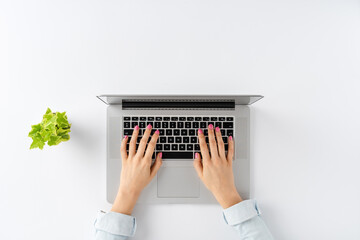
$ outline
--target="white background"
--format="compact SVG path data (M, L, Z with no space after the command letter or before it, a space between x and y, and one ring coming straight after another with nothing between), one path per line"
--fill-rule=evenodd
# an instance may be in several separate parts
M172 94L263 94L265 98L252 106L252 191L263 212L263 216L276 239L292 240L315 239L360 239L360 95L360 2L355 0L263 1L208 0L178 1L146 1L98 0L34 1L0 0L0 129L0 239L53 239L93 239L93 222L99 209L110 210L105 198L105 118L106 106L94 96L101 94ZM237 239L235 232L223 222L220 206L211 205L157 205L151 206L137 206L134 214L138 221L138 229L135 239ZM72 125L71 140L54 147L46 146L44 150L28 150L32 140L27 137L31 125L39 123L48 106L54 111L66 111Z

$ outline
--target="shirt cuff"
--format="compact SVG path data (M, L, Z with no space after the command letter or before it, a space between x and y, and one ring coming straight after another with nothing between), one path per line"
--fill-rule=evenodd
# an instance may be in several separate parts
M255 200L245 200L241 202L223 210L223 216L226 223L232 226L237 225L250 219L261 214L261 213L259 209Z
M99 231L103 231L111 234L125 236L129 237L133 237L135 233L136 229L136 218L132 216L123 214L121 213L114 212L110 212L106 213L107 212L100 211L94 224L96 230Z

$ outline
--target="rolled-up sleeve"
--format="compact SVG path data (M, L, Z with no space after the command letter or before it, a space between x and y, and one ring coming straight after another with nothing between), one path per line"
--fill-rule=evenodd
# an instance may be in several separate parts
M135 217L115 212L111 212L105 213L107 212L100 211L96 219L94 224L96 233L96 240L123 240L128 238L134 236L136 229L136 221Z
M270 232L262 218L260 216L261 212L259 209L255 200L245 200L226 209L224 209L223 214L225 222L236 230L240 236L240 239L253 240L272 240L273 238Z

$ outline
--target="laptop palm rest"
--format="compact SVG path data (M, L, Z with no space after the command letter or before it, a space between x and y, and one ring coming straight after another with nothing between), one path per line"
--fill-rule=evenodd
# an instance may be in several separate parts
M195 170L193 166L164 166L159 169L157 176L157 196L160 198L200 198L200 181Z

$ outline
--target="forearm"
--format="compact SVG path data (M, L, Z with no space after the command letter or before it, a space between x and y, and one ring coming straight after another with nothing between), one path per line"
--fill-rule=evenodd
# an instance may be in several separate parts
M273 238L270 232L262 218L260 216L261 212L258 208L255 200L246 200L224 210L224 217L225 221L237 231L240 236L240 239L253 240L272 240Z
M134 236L136 229L136 221L135 217L115 212L111 212L107 213L101 211L98 215L94 224L96 232L95 235L97 240L124 240L130 237Z

